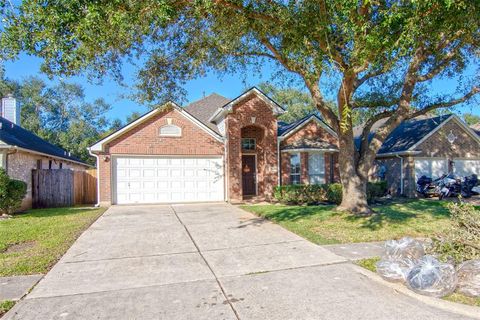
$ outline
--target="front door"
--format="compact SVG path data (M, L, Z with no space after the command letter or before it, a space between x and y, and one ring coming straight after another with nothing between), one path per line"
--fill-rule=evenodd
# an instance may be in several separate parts
M242 155L242 188L244 196L255 195L256 193L256 162L255 155Z

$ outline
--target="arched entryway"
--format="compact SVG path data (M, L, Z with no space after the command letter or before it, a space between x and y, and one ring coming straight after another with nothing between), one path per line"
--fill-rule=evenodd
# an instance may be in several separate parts
M262 195L264 189L263 180L265 165L265 157L264 153L265 147L265 129L256 125L250 125L242 128L241 131L241 147L242 161L241 170L242 194L244 199L260 195Z

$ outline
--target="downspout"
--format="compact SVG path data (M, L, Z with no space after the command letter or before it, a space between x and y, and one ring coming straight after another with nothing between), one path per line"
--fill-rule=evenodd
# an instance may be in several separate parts
M224 120L225 122L225 128L224 149L225 158L224 163L224 173L225 177L224 182L224 187L225 193L224 199L226 202L230 202L229 191L229 172L230 168L229 168L228 147L229 140L228 127L228 120L226 116Z
M90 155L95 157L96 158L97 170L97 202L95 205L95 207L100 207L100 164L100 160L98 155L93 153L92 153L90 148L88 148L89 153Z
M402 156L396 155L396 157L400 159L401 171L401 175L400 188L401 194L403 197L404 193L404 160Z
M281 186L281 158L280 147L280 143L281 139L277 137L277 185L280 186Z

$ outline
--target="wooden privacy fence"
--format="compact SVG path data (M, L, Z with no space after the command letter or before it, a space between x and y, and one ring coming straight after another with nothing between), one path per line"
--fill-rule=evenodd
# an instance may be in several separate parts
M41 169L39 170L32 170L32 188L33 208L65 207L82 204L95 204L97 192L96 183L96 169L84 171L75 171L67 169Z

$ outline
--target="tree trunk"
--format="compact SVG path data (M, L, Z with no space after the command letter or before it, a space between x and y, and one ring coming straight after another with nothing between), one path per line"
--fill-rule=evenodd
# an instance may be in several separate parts
M342 187L342 202L337 208L337 210L350 212L351 213L361 215L368 215L372 213L372 211L368 205L367 200L367 193L366 195L368 178L366 172L358 172L355 146L353 141L353 137L349 137L351 133L340 133L339 138L339 162L340 176Z

